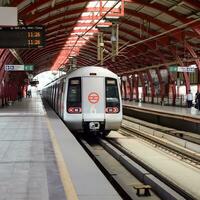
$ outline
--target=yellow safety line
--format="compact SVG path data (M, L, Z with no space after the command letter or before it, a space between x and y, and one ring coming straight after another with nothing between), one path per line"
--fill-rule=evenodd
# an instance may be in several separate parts
M65 195L67 198L67 200L78 200L78 197L74 186L71 179L70 174L68 170L61 152L60 146L55 135L54 131L48 118L49 117L46 117L48 126L49 132L53 146L56 158L59 171L62 183L64 188L65 194Z

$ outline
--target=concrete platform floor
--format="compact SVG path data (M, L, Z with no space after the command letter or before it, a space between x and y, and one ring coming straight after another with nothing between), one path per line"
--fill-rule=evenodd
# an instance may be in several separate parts
M75 200L79 199L84 200L114 200L121 199L117 192L113 188L108 181L89 157L63 123L50 107L46 112L42 104L41 98L37 96L29 99L23 99L22 102L16 102L11 106L0 109L0 200Z
M55 199L64 200L66 199L63 187L60 179L55 156L53 150L46 123L45 114L41 101L38 97L33 99L24 99L23 102L15 102L13 106L0 109L0 200L51 200Z

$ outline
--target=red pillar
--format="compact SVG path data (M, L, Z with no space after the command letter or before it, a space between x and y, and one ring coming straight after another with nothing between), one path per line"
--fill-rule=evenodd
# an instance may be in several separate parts
M172 74L168 71L169 77L169 91L170 93L170 89L172 91L172 95L173 101L172 99L172 104L175 105L176 99L176 86L175 81ZM168 99L169 97L169 93L168 94Z
M146 92L145 84L144 77L143 78L142 72L140 72L138 73L142 86L142 93L143 93L142 97L142 101L145 102Z
M198 72L198 80L197 87L197 91L200 91L200 59L195 59L195 62L197 66ZM198 56L192 47L188 42L185 42L186 47L192 56L193 58L197 58Z
M185 81L186 87L186 93L187 95L190 89L190 82L189 77L187 72L183 72L183 76ZM180 57L176 54L176 50L174 48L170 48L175 57L178 62L180 66L184 66L184 64Z
M151 101L153 104L155 95L155 90L153 80L149 70L147 70L147 74L149 82L150 82L151 90Z
M139 79L138 74L133 74L133 78L134 92L136 96L136 101L139 102L139 88L138 90L139 84Z
M129 94L129 100L132 101L133 99L133 83L132 79L133 81L133 76L132 75L128 75L127 78L129 86L129 91L130 89Z
M161 103L164 99L164 85L161 74L159 69L156 69L156 73L158 77L159 83L160 91L159 95L161 99Z
M127 100L127 92L126 81L124 79L123 83L124 95L124 100Z

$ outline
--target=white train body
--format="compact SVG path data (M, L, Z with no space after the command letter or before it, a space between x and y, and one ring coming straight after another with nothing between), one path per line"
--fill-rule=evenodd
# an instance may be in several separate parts
M120 126L122 119L122 104L120 90L119 79L117 75L110 71L104 68L98 67L84 67L78 69L63 77L49 84L43 89L42 94L43 96L55 110L66 123L70 130L75 131L99 131L106 135L110 130L117 130Z

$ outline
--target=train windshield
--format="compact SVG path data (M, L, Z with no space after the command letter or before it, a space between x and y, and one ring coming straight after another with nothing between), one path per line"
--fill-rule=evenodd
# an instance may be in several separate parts
M111 78L106 78L106 107L117 107L119 112L120 105L119 94L118 88L117 81L118 80Z
M77 78L75 78L69 79L68 91L67 100L67 105L68 109L70 107L75 107L80 108L81 106L81 78L79 77Z

